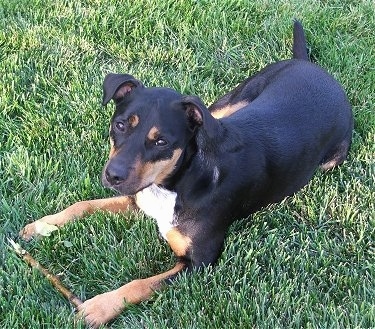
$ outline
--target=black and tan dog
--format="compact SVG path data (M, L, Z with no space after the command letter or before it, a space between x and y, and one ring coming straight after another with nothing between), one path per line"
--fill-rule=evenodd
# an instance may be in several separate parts
M293 59L278 62L268 66L242 83L207 109L198 97L186 96L168 88L147 88L139 81L127 74L108 74L104 81L103 105L114 99L116 110L111 121L110 135L111 147L109 159L104 168L102 178L104 185L116 190L123 196L106 199L79 202L56 214L44 217L40 221L59 226L100 209L119 213L130 208L139 208L156 220L161 234L166 240L179 260L173 269L150 278L135 280L117 289L97 296L83 303L80 310L87 323L95 327L116 317L124 308L125 303L137 303L150 297L154 290L183 270L189 270L215 262L219 256L227 230L234 220L245 217L271 203L277 202L297 191L307 183L319 165L327 170L343 162L350 146L353 125L351 108L343 90L335 79L324 70L308 61L304 33L301 24L295 21ZM28 225L20 232L26 240L36 234L35 222Z

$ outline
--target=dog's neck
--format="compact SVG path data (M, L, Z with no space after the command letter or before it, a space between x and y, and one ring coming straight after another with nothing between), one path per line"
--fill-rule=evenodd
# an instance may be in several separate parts
M193 158L197 151L197 147L196 143L195 138L192 138L186 147L183 153L177 163L175 171L165 180L161 186L169 190L174 190L174 188L176 184L181 178L186 171L190 166Z
M209 188L215 186L219 181L221 173L219 165L216 163L212 163L211 159L216 157L221 144L221 138L226 138L227 134L225 126L218 120L214 119L215 123L210 125L216 132L216 138L211 138L207 131L202 127L197 132L190 141L185 149L176 166L176 169L171 176L166 179L159 187L165 188L170 191L175 191L180 181L185 179L187 175L192 175L193 182L198 177L205 178L201 180L206 182Z

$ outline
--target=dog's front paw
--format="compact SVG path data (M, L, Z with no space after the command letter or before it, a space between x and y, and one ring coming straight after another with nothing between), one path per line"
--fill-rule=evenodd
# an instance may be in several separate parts
M28 224L22 229L20 230L19 235L23 240L28 241L33 237L37 235L36 230L35 222L31 222L33 223Z
M56 225L52 225L48 223L42 219L39 220L35 221L25 226L19 233L20 236L23 240L28 241L33 237L40 236L48 236L54 231L58 229Z
M117 291L111 291L106 293L98 295L86 301L78 307L78 318L83 319L90 328L98 328L99 326L107 323L119 315L123 310L125 306L124 303L124 299L115 292Z

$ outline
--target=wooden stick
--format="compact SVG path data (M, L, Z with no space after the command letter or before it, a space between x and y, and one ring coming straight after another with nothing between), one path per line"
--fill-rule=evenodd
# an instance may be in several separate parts
M59 278L51 273L45 268L17 243L15 243L12 239L8 238L9 243L11 244L17 254L28 264L32 267L40 271L51 283L69 302L73 304L76 308L83 303L81 300L65 287L59 279Z

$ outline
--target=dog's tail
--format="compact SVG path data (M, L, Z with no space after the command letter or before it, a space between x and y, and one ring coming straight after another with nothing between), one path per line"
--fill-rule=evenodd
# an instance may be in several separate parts
M307 45L304 30L302 25L298 20L294 19L293 38L293 58L296 59L300 59L309 61L308 51L307 50Z

